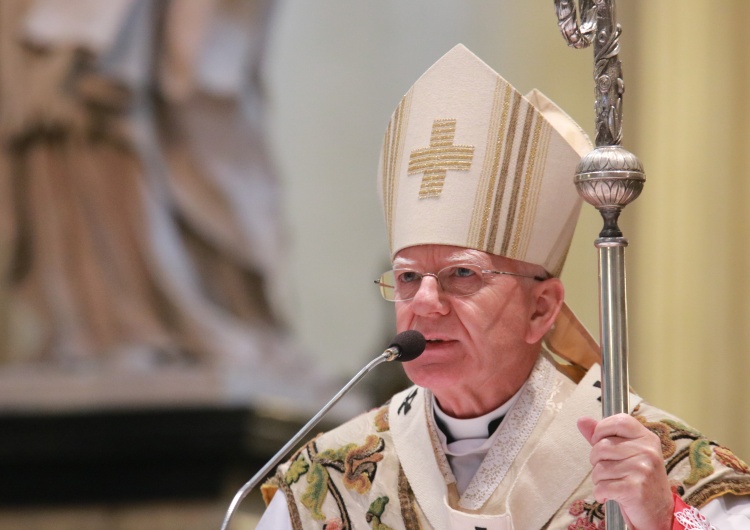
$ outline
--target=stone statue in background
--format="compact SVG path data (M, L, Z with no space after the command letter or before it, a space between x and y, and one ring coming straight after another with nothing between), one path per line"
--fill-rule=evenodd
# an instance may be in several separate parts
M264 104L260 69L270 1L174 1L110 0L106 2L25 0L0 3L0 185L0 252L5 282L2 289L2 359L4 363L45 361L64 366L93 362L146 368L177 363L252 366L281 372L304 364L304 359L287 346L277 305L283 285L278 181L270 165L263 132Z

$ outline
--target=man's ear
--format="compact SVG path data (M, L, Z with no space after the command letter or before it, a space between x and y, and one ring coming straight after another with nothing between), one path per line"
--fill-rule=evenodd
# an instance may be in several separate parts
M551 278L535 284L531 293L532 300L526 337L527 344L535 344L541 340L554 324L564 300L564 288L562 282L557 278Z

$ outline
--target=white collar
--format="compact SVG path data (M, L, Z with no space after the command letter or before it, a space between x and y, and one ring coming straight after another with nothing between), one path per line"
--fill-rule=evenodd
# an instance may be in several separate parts
M484 415L474 418L461 419L450 416L441 410L433 394L431 397L433 412L443 426L447 429L450 436L455 441L467 439L485 439L489 438L488 426L492 421L505 416L520 396L521 389L508 400L498 408Z

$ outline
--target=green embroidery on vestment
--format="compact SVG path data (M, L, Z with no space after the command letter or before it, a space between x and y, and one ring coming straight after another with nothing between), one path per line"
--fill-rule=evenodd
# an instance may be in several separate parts
M327 494L327 486L329 478L328 473L323 466L313 461L307 478L308 486L300 500L304 506L310 510L312 517L317 520L325 520L325 516L321 510Z
M312 517L317 520L325 520L326 516L323 512L323 505L330 491L343 519L346 518L345 507L342 502L340 493L331 479L328 469L335 469L341 473L345 488L364 494L370 491L377 469L377 463L383 459L382 452L385 446L384 439L370 434L362 445L352 443L336 448L330 448L318 453L314 441L307 446L307 452L310 458L309 465L301 455L290 467L285 476L285 480L290 484L297 481L302 474L307 474L307 487L299 500L310 512Z
M693 486L702 479L711 475L715 471L712 462L712 451L711 442L698 431L677 420L667 419L651 422L640 416L636 415L637 419L660 438L662 446L663 457L666 459L674 457L666 463L667 472L670 473L677 463L688 456L690 464L690 473L683 481L685 485ZM676 442L680 440L692 440L687 448L676 453L677 446Z
M382 515L389 500L387 496L382 496L373 501L370 506L366 515L367 522L370 523L373 530L391 530L391 528L381 522Z
M712 451L709 440L705 438L700 438L692 442L690 446L689 456L691 468L690 475L684 480L685 484L692 485L696 484L701 479L707 477L713 473L714 468L711 462Z
M302 455L300 454L292 463L287 471L284 476L284 480L288 486L297 482L301 476L305 474L309 470L309 465Z
M673 431L677 431L672 435L677 434L682 434L693 437L702 438L703 436L700 432L678 421L667 419L661 421L670 427L671 427Z
M343 471L343 462L347 454L352 450L357 447L353 442L337 449L328 449L317 454L314 460L328 466L330 466Z

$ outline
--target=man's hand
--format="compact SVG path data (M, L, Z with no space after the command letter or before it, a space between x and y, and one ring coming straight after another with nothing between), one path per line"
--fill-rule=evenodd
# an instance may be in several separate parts
M592 418L584 417L578 420L578 429L592 446L590 461L593 467L592 476L594 487L593 493L597 502L613 500L619 503L623 515L631 530L671 530L674 503L663 461L660 439L629 414L616 414L598 422Z

